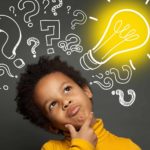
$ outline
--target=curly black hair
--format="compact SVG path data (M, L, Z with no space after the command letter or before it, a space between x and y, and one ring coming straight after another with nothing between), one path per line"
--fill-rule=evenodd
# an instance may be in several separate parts
M15 100L17 103L17 107L16 111L24 116L24 119L27 119L32 123L46 130L48 130L48 127L50 123L50 120L47 119L42 112L34 102L33 97L33 95L34 89L38 81L43 77L48 74L56 72L61 72L69 77L74 81L81 87L83 87L88 84L87 80L81 76L80 72L67 64L65 61L61 61L59 56L55 56L53 59L49 59L51 58L47 56L41 56L37 64L31 64L27 65L25 72L21 74L20 79L17 84L16 90L17 88L17 94Z

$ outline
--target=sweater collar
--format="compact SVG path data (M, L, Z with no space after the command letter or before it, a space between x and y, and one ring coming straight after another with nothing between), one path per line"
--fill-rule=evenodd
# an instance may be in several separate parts
M104 125L102 119L98 119L100 118L96 119L96 123L92 126L94 127L92 127L99 140L103 140L103 138L104 138L108 135L108 131L104 128Z

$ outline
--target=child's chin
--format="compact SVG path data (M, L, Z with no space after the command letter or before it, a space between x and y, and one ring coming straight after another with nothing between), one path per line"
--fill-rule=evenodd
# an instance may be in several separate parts
M77 132L78 131L79 131L83 124L81 123L79 123L75 125L74 126Z
M80 119L80 117L77 122L74 126L75 126L76 130L79 130L84 123L85 122L85 118Z

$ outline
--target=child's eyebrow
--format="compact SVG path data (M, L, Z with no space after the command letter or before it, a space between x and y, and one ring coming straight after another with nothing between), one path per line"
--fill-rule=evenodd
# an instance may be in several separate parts
M60 90L64 85L64 84L68 83L66 81L64 83L63 81L59 87L59 92Z
M69 81L66 81L62 82L59 88L59 92L61 90L64 85L70 83Z
M46 100L43 105L43 108L46 108L48 103L50 102L50 100Z

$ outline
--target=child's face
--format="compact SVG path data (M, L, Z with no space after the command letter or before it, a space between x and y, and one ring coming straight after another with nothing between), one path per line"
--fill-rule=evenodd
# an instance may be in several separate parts
M90 98L92 98L92 93L88 87L89 86L85 86L82 88L77 84L70 78L64 74L60 72L54 72L42 78L37 84L35 88L34 96L35 102L43 112L53 125L53 127L58 129L65 130L66 130L65 125L69 123L70 124L74 125L77 129L80 128L83 123L89 114L92 110L92 104Z

